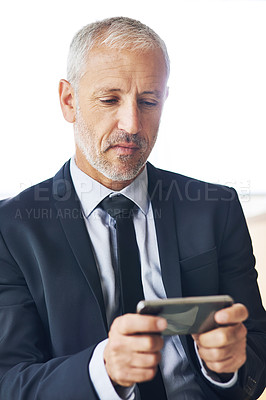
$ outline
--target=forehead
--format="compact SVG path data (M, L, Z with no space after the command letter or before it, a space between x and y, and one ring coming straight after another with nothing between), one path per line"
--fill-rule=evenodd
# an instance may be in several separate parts
M88 90L90 88L101 90L108 87L128 90L131 86L140 87L144 90L155 90L162 91L165 89L167 81L167 75L164 57L162 51L159 49L140 51L136 51L112 49L103 46L92 49L89 53L84 73L80 81L80 88L84 87Z

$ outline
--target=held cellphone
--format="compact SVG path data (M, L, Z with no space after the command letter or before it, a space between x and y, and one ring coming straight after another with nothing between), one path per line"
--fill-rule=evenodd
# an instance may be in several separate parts
M219 325L215 322L214 315L218 310L231 306L234 302L230 296L226 295L219 295L215 296L207 296L191 297L151 300L143 300L138 303L137 308L137 313L142 314L154 315L162 317L166 319L168 324L167 328L161 333L164 335L184 335L198 333L202 333L218 327Z

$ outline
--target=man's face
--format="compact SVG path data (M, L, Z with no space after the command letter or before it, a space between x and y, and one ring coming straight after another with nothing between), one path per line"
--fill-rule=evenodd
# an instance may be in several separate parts
M167 81L165 64L162 53L159 49L142 52L121 51L100 47L91 51L86 66L86 71L80 81L75 122L76 160L79 167L90 176L107 186L112 186L112 182L121 182L123 187L134 179L143 168L156 140L161 114L167 91L166 85Z

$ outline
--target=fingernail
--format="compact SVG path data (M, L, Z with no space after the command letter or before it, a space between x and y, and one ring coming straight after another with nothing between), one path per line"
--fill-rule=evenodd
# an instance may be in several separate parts
M222 312L218 312L220 313L217 313L216 319L219 320L216 322L221 323L226 323L228 319L227 317L227 313Z
M158 329L162 331L167 328L167 321L164 319L160 319L157 321L157 325Z

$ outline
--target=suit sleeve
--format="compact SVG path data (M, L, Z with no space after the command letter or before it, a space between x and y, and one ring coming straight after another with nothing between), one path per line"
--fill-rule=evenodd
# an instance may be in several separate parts
M244 304L247 308L249 312L249 317L246 322L246 326L248 330L247 343L247 360L245 364L239 371L239 378L237 386L233 389L239 399L248 397L254 399L258 398L264 389L266 381L266 314L262 304L257 282L257 273L255 269L255 259L253 255L252 245L245 219L236 192L232 190L232 195L230 199L223 201L228 203L228 208L227 217L224 224L224 228L218 248L219 279L220 293L228 294L232 296L236 302ZM224 398L233 399L231 388L222 392Z
M76 354L55 358L51 357L52 352L51 345L48 340L49 336L45 329L24 277L15 261L9 252L1 235L0 236L0 398L7 400L36 400L71 400L98 399L88 373L88 367L94 348L93 346L85 349Z

